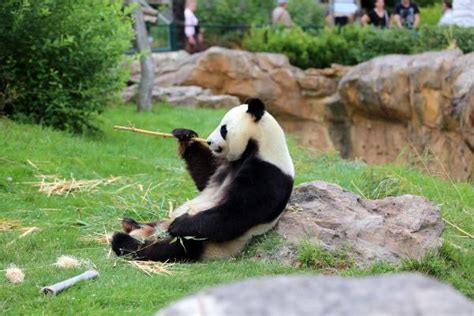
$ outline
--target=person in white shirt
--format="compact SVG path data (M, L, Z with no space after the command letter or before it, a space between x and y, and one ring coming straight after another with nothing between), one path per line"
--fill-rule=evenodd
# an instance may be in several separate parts
M443 2L443 6L442 8L443 14L438 23L438 25L448 25L453 24L453 15L452 4L450 0L446 0Z
M186 7L184 12L185 20L185 25L186 45L186 49L189 53L193 53L198 52L202 49L203 39L203 35L199 27L199 21L194 13L197 5L196 0L186 0Z

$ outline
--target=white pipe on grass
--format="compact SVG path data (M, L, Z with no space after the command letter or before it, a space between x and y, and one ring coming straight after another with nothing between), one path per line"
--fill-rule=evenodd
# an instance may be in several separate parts
M88 280L93 279L99 276L99 273L95 270L89 270L77 276L76 276L61 282L48 286L42 288L41 291L42 293L47 294L56 295L62 291L70 287L76 283L83 280Z

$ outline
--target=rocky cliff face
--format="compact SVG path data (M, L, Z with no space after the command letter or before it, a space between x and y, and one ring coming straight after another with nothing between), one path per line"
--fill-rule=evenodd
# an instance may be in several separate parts
M340 80L338 91L345 109L348 128L349 158L360 157L370 163L381 163L394 160L404 149L415 158L426 157L424 162L431 172L453 176L459 179L465 180L474 178L473 132L474 112L474 54L463 55L459 50L440 52L431 52L412 56L392 55L380 57L361 64L353 68Z
M175 59L171 62L158 63L155 84L159 86L184 86L195 85L212 90L213 94L230 94L243 99L249 96L261 98L287 131L296 135L302 144L321 150L337 149L344 158L359 158L371 163L382 163L392 161L404 153L403 158L420 163L434 173L463 180L474 180L474 53L464 55L458 50L426 53L412 56L394 55L379 57L351 68L334 65L327 69L308 69L304 71L289 64L285 55L265 53L253 53L214 47L202 53Z

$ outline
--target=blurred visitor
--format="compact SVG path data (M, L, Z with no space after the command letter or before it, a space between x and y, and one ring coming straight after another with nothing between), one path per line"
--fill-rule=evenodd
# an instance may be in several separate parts
M388 13L385 9L385 4L384 0L375 0L374 7L374 9L370 10L367 14L363 15L361 19L361 24L366 25L370 24L376 26L376 27L387 28L390 26L389 21L390 23L390 18Z
M358 5L352 0L334 0L333 5L329 7L328 13L326 17L326 23L330 26L337 26L341 27L355 21L355 16L358 9Z
M409 0L401 0L401 3L397 4L395 8L394 17L394 23L399 27L404 27L410 29L418 27L420 20L420 12L418 6L414 3Z
M278 6L273 10L272 15L272 24L280 24L284 25L288 27L292 27L293 26L293 22L287 10L288 5L288 1L286 0L278 0Z
M203 35L202 30L200 30L198 18L194 14L197 5L196 0L186 0L186 7L184 11L185 22L185 26L184 30L186 37L186 49L189 53L193 53L198 52L202 50L203 40Z
M439 21L438 25L448 25L453 24L452 19L453 21L453 15L452 4L450 0L444 0L442 8L443 14Z

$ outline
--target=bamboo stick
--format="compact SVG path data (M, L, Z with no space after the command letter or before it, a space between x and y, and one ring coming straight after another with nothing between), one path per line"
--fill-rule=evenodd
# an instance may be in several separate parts
M70 287L76 283L83 280L88 280L96 278L100 275L98 272L94 270L90 270L81 274L61 282L57 283L53 285L47 286L41 289L41 293L47 294L56 295L62 291Z
M155 136L167 138L175 138L174 134L169 133L157 132L140 129L133 127L115 125L113 127L114 129L123 130L129 131L142 134L151 136ZM202 138L195 137L191 139L198 142L199 142L205 145L207 145L207 140Z

